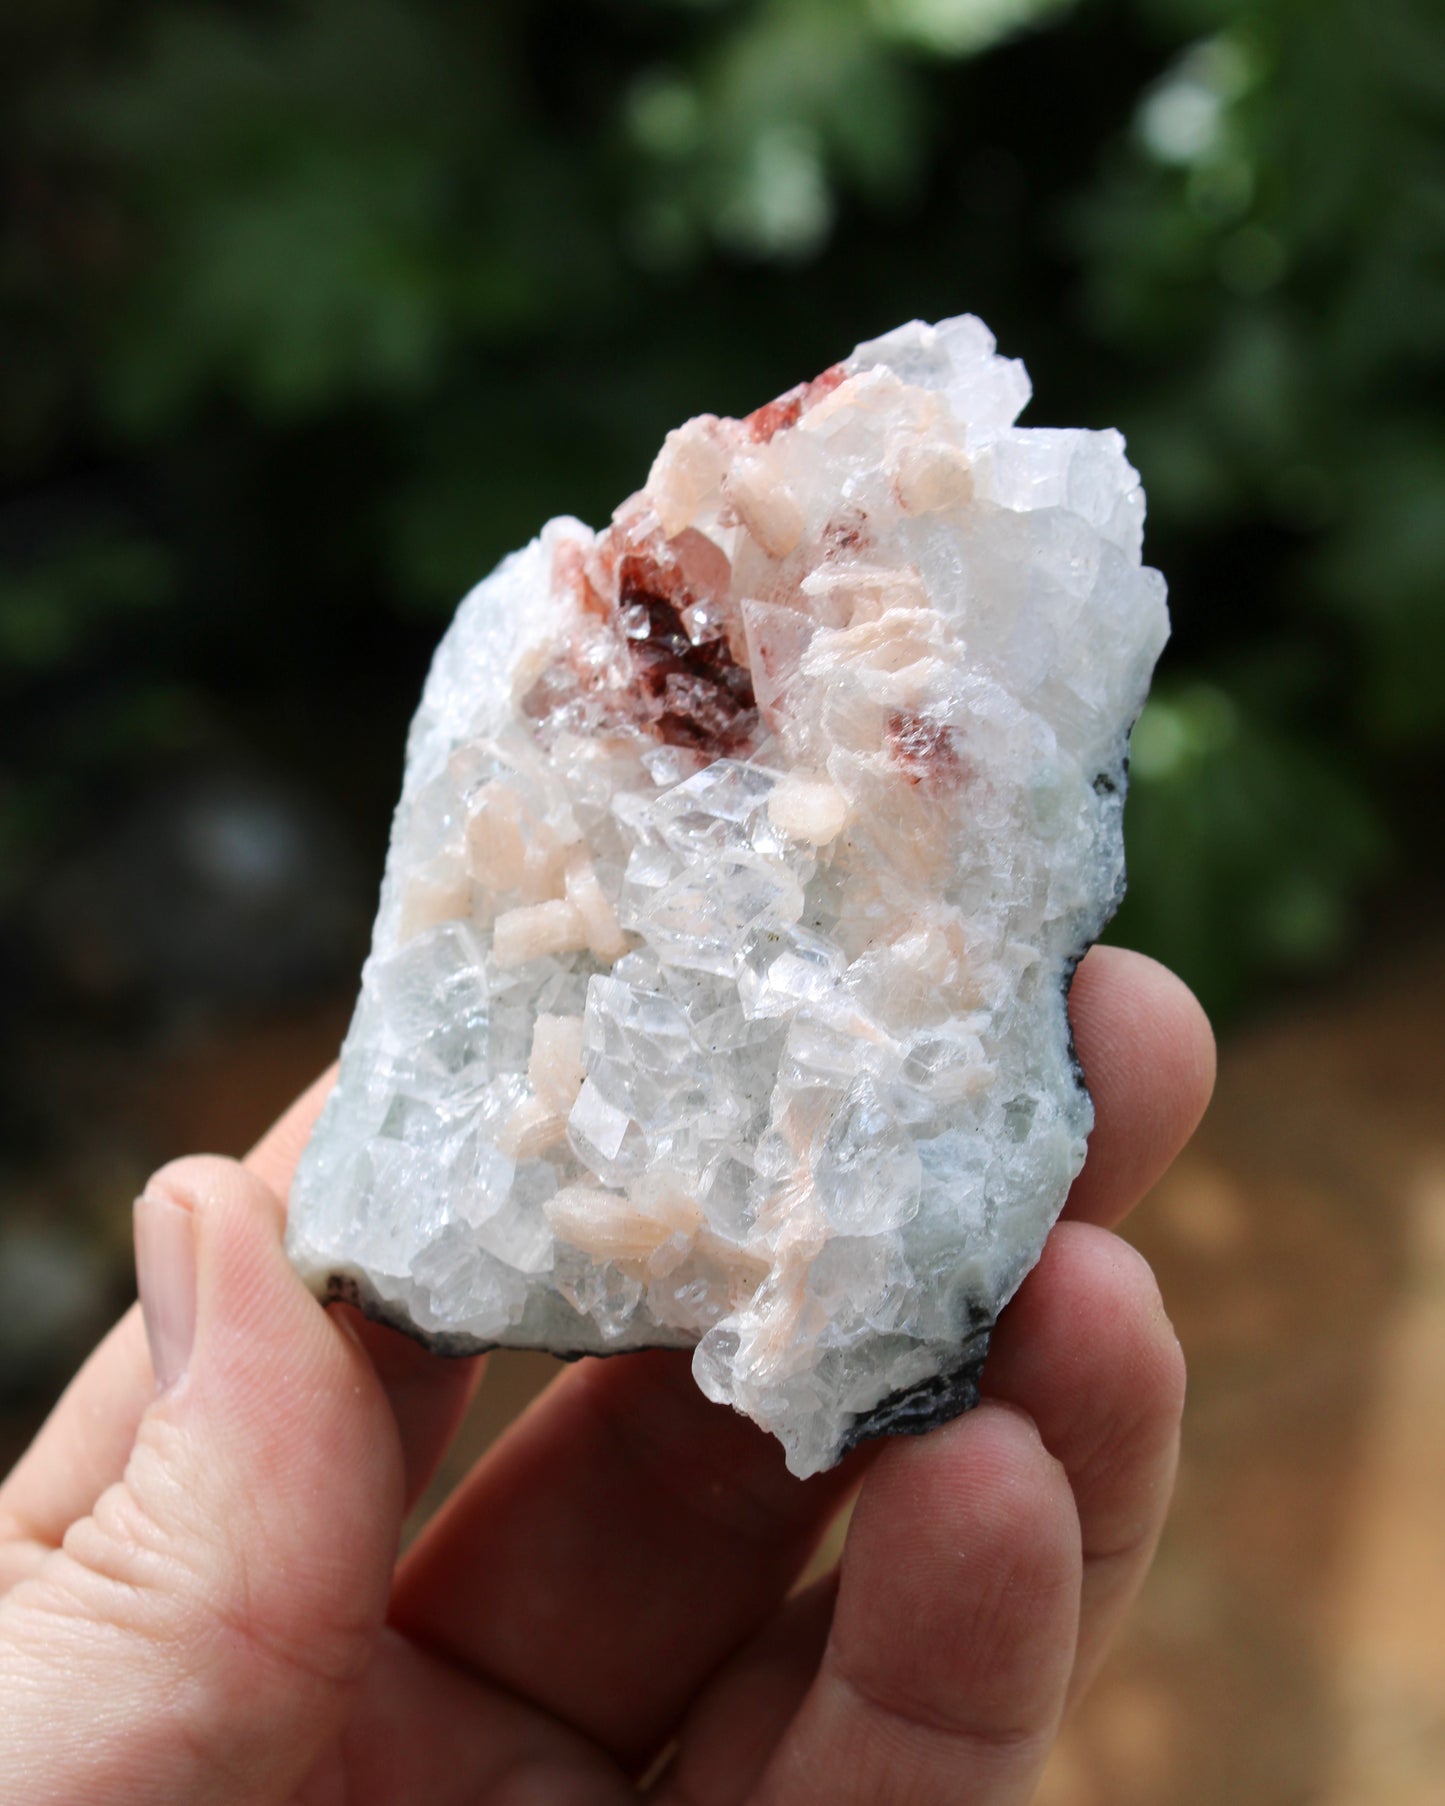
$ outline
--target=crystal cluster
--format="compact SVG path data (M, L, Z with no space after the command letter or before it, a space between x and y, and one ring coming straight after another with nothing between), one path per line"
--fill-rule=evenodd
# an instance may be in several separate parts
M1140 562L1144 497L1117 433L1016 428L1029 381L975 318L900 328L742 421L702 416L669 435L646 482L601 534L560 518L470 594L439 648L414 725L371 954L334 1091L299 1168L291 1200L290 1252L311 1283L452 1352L506 1344L574 1354L691 1346L697 1383L779 1435L795 1473L819 1471L865 1434L926 1427L970 1404L991 1325L1038 1253L1084 1155L1092 1108L1072 1054L1065 999L1073 968L1120 898L1126 743L1168 629L1162 579Z

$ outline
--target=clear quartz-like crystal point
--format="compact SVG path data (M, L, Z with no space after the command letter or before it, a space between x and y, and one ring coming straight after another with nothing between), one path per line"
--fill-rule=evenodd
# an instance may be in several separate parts
M300 1164L291 1196L289 1251L308 1281L450 1352L504 1345L577 1353L692 1346L698 1384L778 1435L797 1474L824 1469L864 1435L925 1428L970 1405L991 1325L1037 1256L1083 1158L1092 1108L1072 1055L1065 998L1074 967L1121 897L1127 740L1168 629L1162 578L1140 564L1144 498L1118 433L1016 427L1030 385L977 319L902 326L742 421L703 416L668 435L645 485L599 534L561 518L469 595L440 646L413 726L373 944L335 1089Z

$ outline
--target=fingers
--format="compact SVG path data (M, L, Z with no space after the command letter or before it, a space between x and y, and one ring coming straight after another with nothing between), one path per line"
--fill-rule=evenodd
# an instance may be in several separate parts
M1120 1238L1091 1225L1066 1223L1055 1228L1041 1260L999 1322L984 1377L984 1392L1029 1412L1046 1446L1067 1472L1080 1520L1083 1575L1081 1623L1070 1693L1075 1698L1085 1690L1125 1610L1144 1579L1167 1514L1175 1477L1185 1385L1183 1356L1146 1260Z
M0 1697L28 1696L36 1708L0 1729L0 1796L37 1802L243 1802L286 1797L338 1727L380 1628L400 1523L403 1463L387 1402L360 1348L308 1295L283 1255L280 1202L238 1164L203 1157L164 1168L137 1209L138 1253L154 1368L165 1389L143 1413L123 1478L68 1530L62 1547L0 1603Z
M676 1359L661 1356L573 1374L466 1490L403 1579L398 1611L435 1644L545 1702L629 1761L640 1760L672 1726L690 1693L773 1611L849 1481L835 1474L803 1489L787 1478L770 1442L700 1399ZM1188 993L1151 961L1100 948L1081 966L1070 1003L1080 1053L1095 1097L1098 1122L1068 1213L1102 1222L1118 1220L1187 1138L1207 1100L1214 1062L1207 1026ZM102 1523L110 1493L84 1518L122 1462L132 1429L140 1430L131 1470L148 1468L150 1444L192 1382L147 1412L151 1380L133 1321L116 1332L63 1401L36 1452L0 1494L0 1532L8 1516L31 1541L16 1559L27 1572L76 1516ZM356 1332L385 1375L406 1428L406 1461L418 1481L439 1454L473 1381L468 1369L435 1361L367 1325ZM1093 1541L1080 1668L1090 1665L1090 1625L1106 1625L1138 1573L1138 1556ZM252 1153L252 1166L284 1189L330 1080L323 1079ZM675 1576L670 1601L651 1582L660 1571ZM585 1611L601 1629L578 1635L577 1619ZM538 1585L539 1563L550 1564L553 1584ZM33 1594L44 1574L18 1592Z
M1116 1236L1089 1225L1064 1224L1054 1231L1042 1260L1000 1322L985 1375L985 1393L1029 1413L1046 1448L1064 1469L1077 1513L1082 1564L1081 1609L1068 1698L1082 1693L1147 1569L1165 1515L1174 1476L1183 1393L1183 1362L1147 1264ZM831 1585L826 1581L788 1604L702 1693L682 1728L677 1755L659 1796L661 1806L740 1806L813 1681L830 1627ZM900 1559L908 1559L908 1523L900 1520L895 1533Z
M750 1799L763 1806L1001 1806L1030 1799L1061 1714L1075 1644L1080 1580L1079 1525L1067 1479L1023 1412L986 1400L975 1412L922 1439L887 1446L866 1480L849 1532L829 1638L817 1674Z
M700 1395L683 1354L648 1354L582 1365L554 1385L470 1477L420 1540L399 1574L392 1621L419 1641L556 1714L631 1767L642 1766L667 1737L703 1680L777 1607L807 1559L822 1529L863 1466L858 1462L804 1483L787 1475L780 1447L751 1423Z
M1073 1188L1065 1214L1110 1226L1121 1220L1165 1170L1193 1133L1210 1099L1215 1075L1215 1043L1206 1017L1190 991L1165 968L1145 956L1114 947L1094 947L1079 967L1069 998L1077 1051L1097 1110L1085 1166Z
M637 1806L637 1791L630 1781L591 1745L521 1700L478 1684L390 1631L384 1631L360 1690L341 1746L321 1767L298 1798L308 1803L349 1801L358 1806L496 1806Z
M679 1732L676 1753L656 1791L655 1806L737 1806L749 1799L815 1676L830 1632L838 1581L834 1572L794 1597L729 1661L698 1698Z

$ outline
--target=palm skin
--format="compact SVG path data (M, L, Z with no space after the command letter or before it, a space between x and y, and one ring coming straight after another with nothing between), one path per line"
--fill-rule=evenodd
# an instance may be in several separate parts
M177 1263L194 1262L194 1330L182 1375L160 1390L139 1309L96 1350L0 1493L0 1795L42 1806L172 1802L213 1806L609 1806L646 1796L667 1806L997 1806L1030 1798L1065 1708L1083 1690L1148 1566L1172 1486L1183 1392L1182 1359L1146 1264L1110 1231L1182 1147L1208 1100L1214 1060L1207 1024L1182 985L1139 956L1099 949L1081 966L1070 1007L1099 1117L1087 1165L1040 1262L999 1325L978 1410L925 1437L873 1445L808 1483L787 1476L777 1445L746 1421L704 1401L674 1353L578 1364L547 1391L460 1486L398 1565L402 1515L435 1468L479 1376L479 1362L444 1362L344 1311L320 1311L284 1261L280 1204L325 1083L301 1100L242 1164L198 1157L162 1169L136 1209L149 1223L141 1276L154 1338ZM793 1588L829 1522L858 1493L840 1570L798 1594Z

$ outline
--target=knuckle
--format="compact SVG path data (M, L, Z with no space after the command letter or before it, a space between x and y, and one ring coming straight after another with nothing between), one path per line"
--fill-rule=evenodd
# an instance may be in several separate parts
M1143 1432L1163 1424L1177 1424L1183 1408L1186 1374L1183 1350L1167 1312L1157 1278L1146 1256L1121 1238L1113 1237L1113 1261L1108 1296L1098 1299L1099 1319L1115 1342L1115 1364L1127 1375L1128 1384L1115 1388L1113 1416L1121 1420L1116 1428L1127 1432L1132 1425Z
M256 1550L250 1528L257 1516L238 1498L233 1515L219 1520L205 1510L199 1492L184 1483L184 1468L169 1445L180 1431L154 1415L145 1421L125 1479L104 1493L91 1514L70 1526L61 1548L64 1592L89 1621L106 1623L135 1641L177 1655L187 1668L206 1671L207 1689L230 1700L274 1696L276 1688L311 1682L326 1690L347 1686L360 1676L368 1660L377 1627L367 1603L351 1595L313 1600L302 1576L275 1568Z
M1144 1425L1176 1427L1182 1413L1186 1381L1184 1352L1168 1314L1156 1275L1143 1254L1123 1243L1128 1250L1131 1272L1126 1319L1134 1346L1131 1364L1135 1381L1131 1391L1135 1412Z
M1026 1767L1047 1736L1038 1722L1028 1720L1024 1715L988 1717L970 1711L963 1696L928 1699L917 1692L881 1684L878 1676L857 1673L836 1659L831 1664L830 1678L841 1694L847 1715L857 1729L870 1728L869 1743L895 1766L907 1748L920 1742L967 1750L973 1763L984 1757L1011 1766L1017 1762Z
M145 1194L177 1205L182 1208L194 1209L221 1186L231 1181L238 1169L237 1163L218 1155L199 1154L182 1156L165 1163L152 1174L145 1187Z

